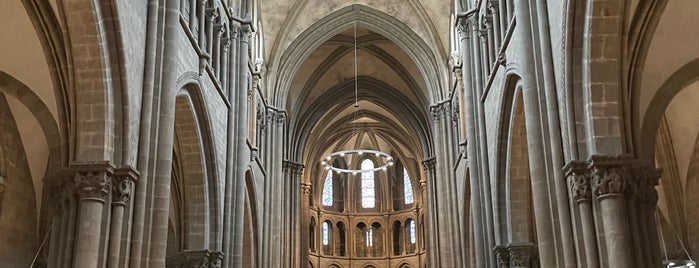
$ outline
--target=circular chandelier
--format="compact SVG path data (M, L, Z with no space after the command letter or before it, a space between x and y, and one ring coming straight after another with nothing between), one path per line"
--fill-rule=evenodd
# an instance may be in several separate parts
M366 172L373 172L381 170L385 171L389 166L393 166L394 162L392 156L386 153L380 151L374 150L354 149L352 150L346 150L334 152L328 155L321 163L326 170L331 170L337 173L349 173L356 174ZM373 154L377 157L381 157L385 159L385 163L381 166L376 167L372 169L345 169L336 167L331 165L329 161L331 161L337 157L343 157L347 155L351 155L355 154L361 156L366 153L367 154Z
M351 149L349 150L345 150L333 152L331 153L321 160L321 163L326 170L333 171L337 173L348 173L355 174L367 172L373 172L381 170L385 171L390 166L394 166L393 157L389 154L378 150L362 149ZM335 159L349 155L355 155L359 157L365 154L373 154L378 158L382 158L384 164L372 169L360 169L340 168L332 165ZM363 115L358 105L358 88L357 47L357 29L355 23L354 28L354 67L355 99L353 116L350 117L350 122L353 127L353 132L357 132L356 123Z

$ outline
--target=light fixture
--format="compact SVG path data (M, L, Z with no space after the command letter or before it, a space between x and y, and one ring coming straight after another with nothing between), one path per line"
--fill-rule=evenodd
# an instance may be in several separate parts
M342 173L351 173L355 175L359 173L369 172L373 172L381 170L385 171L390 166L394 166L393 157L389 154L378 150L360 149L353 149L349 150L344 150L330 153L321 162L323 167L331 172ZM343 158L348 155L354 155L358 158L364 155L364 153L373 154L376 158L377 163L384 163L379 166L372 169L364 169L366 170L359 169L341 168L333 166L334 160L339 158ZM357 45L357 28L355 23L354 28L354 76L355 96L354 111L348 123L352 124L353 129L353 133L358 132L356 125L358 119L362 118L363 116L358 104L358 82Z
M659 233L665 257L665 259L663 262L663 267L670 268L696 268L696 262L690 255L687 249L675 230L671 224L669 226L675 237L679 242L682 249L686 255L687 259L674 259L672 260L668 258L667 250L664 236L658 211L657 206L655 212L656 221L659 227Z

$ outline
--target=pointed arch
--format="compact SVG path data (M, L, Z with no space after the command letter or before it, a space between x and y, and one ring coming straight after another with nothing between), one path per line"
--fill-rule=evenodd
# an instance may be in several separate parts
M280 61L270 68L270 76L276 79L270 83L275 90L272 94L272 103L277 107L284 107L292 79L297 70L310 53L328 39L355 24L380 34L395 42L417 65L426 82L426 92L422 92L430 102L436 102L446 96L442 89L446 88L446 77L447 71L445 65L438 61L439 53L434 51L414 32L408 26L389 15L369 7L358 5L353 5L338 10L316 22L298 36L279 57Z

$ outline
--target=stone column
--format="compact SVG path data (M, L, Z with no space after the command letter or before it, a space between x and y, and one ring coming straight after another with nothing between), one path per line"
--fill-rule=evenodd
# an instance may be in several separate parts
M494 49L493 52L493 62L495 59L495 55L500 52L503 37L504 37L502 28L500 26L504 24L501 21L502 14L500 13L499 4L498 0L490 0L486 3L488 10L488 14L492 23L493 28L492 33L494 39L493 42Z
M74 181L79 198L79 210L77 226L75 256L72 267L97 267L99 262L101 236L103 208L110 193L111 179L113 168L110 163L96 163L94 164L82 164L71 167L75 170Z
M214 75L220 85L221 81L221 50L222 36L224 32L223 24L216 24L212 27L214 28L213 33L214 31L212 54L212 66Z
M301 204L302 200L301 193L301 172L303 168L302 164L297 163L286 160L283 163L284 180L281 192L286 194L289 197L281 200L281 204L284 205L282 226L287 226L287 228L281 228L283 238L281 247L282 267L298 267L301 261L299 255L307 253L307 243L305 251L299 248L301 238L306 239L308 235L302 237L301 232L305 229L301 226L308 226L308 221L305 216L307 213L308 209L304 209L305 213L301 212ZM305 217L301 218L302 214Z
M424 187L423 190L424 203L428 205L431 209L426 209L428 218L426 224L430 234L427 239L426 248L428 248L428 267L440 267L440 261L437 248L438 246L437 240L436 224L437 222L434 208L435 206L435 199L434 191L425 182L420 185ZM425 172L425 180L433 183L434 177L435 157L422 161ZM427 199L431 197L433 199Z
M226 161L226 172L224 202L223 231L223 252L226 257L224 261L223 267L227 268L232 267L233 261L233 247L234 223L235 219L233 214L235 210L237 179L240 173L237 169L238 157L242 157L238 152L238 146L237 127L236 123L238 114L237 111L238 102L236 101L237 91L236 93L238 71L237 73L237 57L238 25L231 23L229 26L229 38L224 53L228 53L226 57L224 67L227 70L222 73L228 76L223 90L227 93L227 98L230 102L231 106L228 111L227 120Z
M247 108L248 102L247 98L242 96L247 96L249 68L248 70L249 42L252 31L250 24L241 24L239 34L239 43L236 61L238 74L236 78L237 83L234 97L232 101L237 99L236 108L237 121L235 135L235 140L236 152L241 152L246 145L247 124L248 120ZM243 156L238 156L236 160L235 188L234 199L233 216L234 220L233 224L233 254L232 258L233 262L230 267L242 267L243 237L242 238L243 230L244 206L245 190L246 185L245 178L246 167L249 159Z
M556 229L553 217L552 204L550 198L552 194L549 190L549 184L545 154L544 138L541 119L540 100L536 78L536 70L533 48L531 17L529 1L521 0L514 0L514 10L517 21L517 29L512 35L519 42L517 48L521 58L520 62L523 72L521 76L522 91L525 114L527 141L532 189L532 195L538 243L542 267L562 267L564 259L562 248L557 247L557 236L553 233Z
M198 44L202 54L207 54L206 47L206 35L205 31L206 25L206 21L205 17L206 13L206 5L208 0L191 0L194 1L199 1L199 9L197 10L199 22L198 20Z
M647 267L659 267L661 264L661 250L659 247L658 232L655 214L658 198L658 194L655 188L658 184L662 174L661 170L657 169L653 166L641 166L637 169L636 176L638 178L637 185L637 192L636 197L638 204L638 208L640 211L639 223L643 225L643 231L640 236L641 240L640 243L648 246L643 254L646 258L644 259Z
M458 17L457 26L460 38L461 46L463 89L466 132L467 144L466 149L470 182L470 193L473 228L475 259L476 267L487 267L486 246L487 237L483 232L484 214L482 205L484 201L481 197L481 182L479 178L479 168L477 164L478 154L476 144L478 144L476 126L477 124L476 119L477 117L475 103L477 103L479 98L475 93L474 82L477 72L472 71L472 66L477 60L473 57L471 45L472 45L473 29L471 25L475 23L473 20L474 11ZM429 267L437 267L433 265Z
M2 214L2 205L5 188L5 179L4 177L0 175L0 217Z
M300 235L300 267L305 267L309 261L310 245L311 241L309 241L310 237L310 231L309 233L310 223L310 207L308 206L312 189L312 183L300 182L299 183L301 187L300 209L300 224L301 228ZM348 230L345 235L351 234L351 227L348 222ZM353 239L347 239L348 242ZM315 242L314 245L318 245ZM318 223L316 221L316 226Z
M138 176L138 173L130 167L115 169L111 182L112 186L112 213L111 217L108 260L107 267L118 267L121 244L123 224L124 212L125 207L130 198L133 186Z
M604 157L592 156L590 160L592 180L592 190L596 193L596 198L599 203L602 219L602 223L608 255L608 262L610 267L634 267L633 254L626 208L624 202L624 193L629 182L629 174L627 166L628 159L621 157Z
M197 16L197 12L196 5L197 0L189 0L190 9L189 14L188 23L190 30L191 31L193 35L197 35L195 37L199 36L197 31L199 30L198 21L196 20Z
M585 254L586 267L593 268L599 267L599 261L597 247L597 241L592 206L592 192L590 182L590 175L588 171L586 163L579 161L572 161L564 167L565 176L567 177L571 186L570 193L577 209L579 213Z
M221 87L224 92L226 92L228 88L228 74L229 54L229 50L231 42L231 39L227 36L221 40L222 44L221 68L221 72L219 78L220 83L221 81Z

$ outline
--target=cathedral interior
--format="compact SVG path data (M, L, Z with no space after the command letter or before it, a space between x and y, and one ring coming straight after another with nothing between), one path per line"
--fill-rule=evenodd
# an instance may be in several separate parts
M693 0L44 0L0 0L0 180L0 267L105 268L171 267L176 268L353 268L676 267L695 268L699 251L699 129L699 2Z

